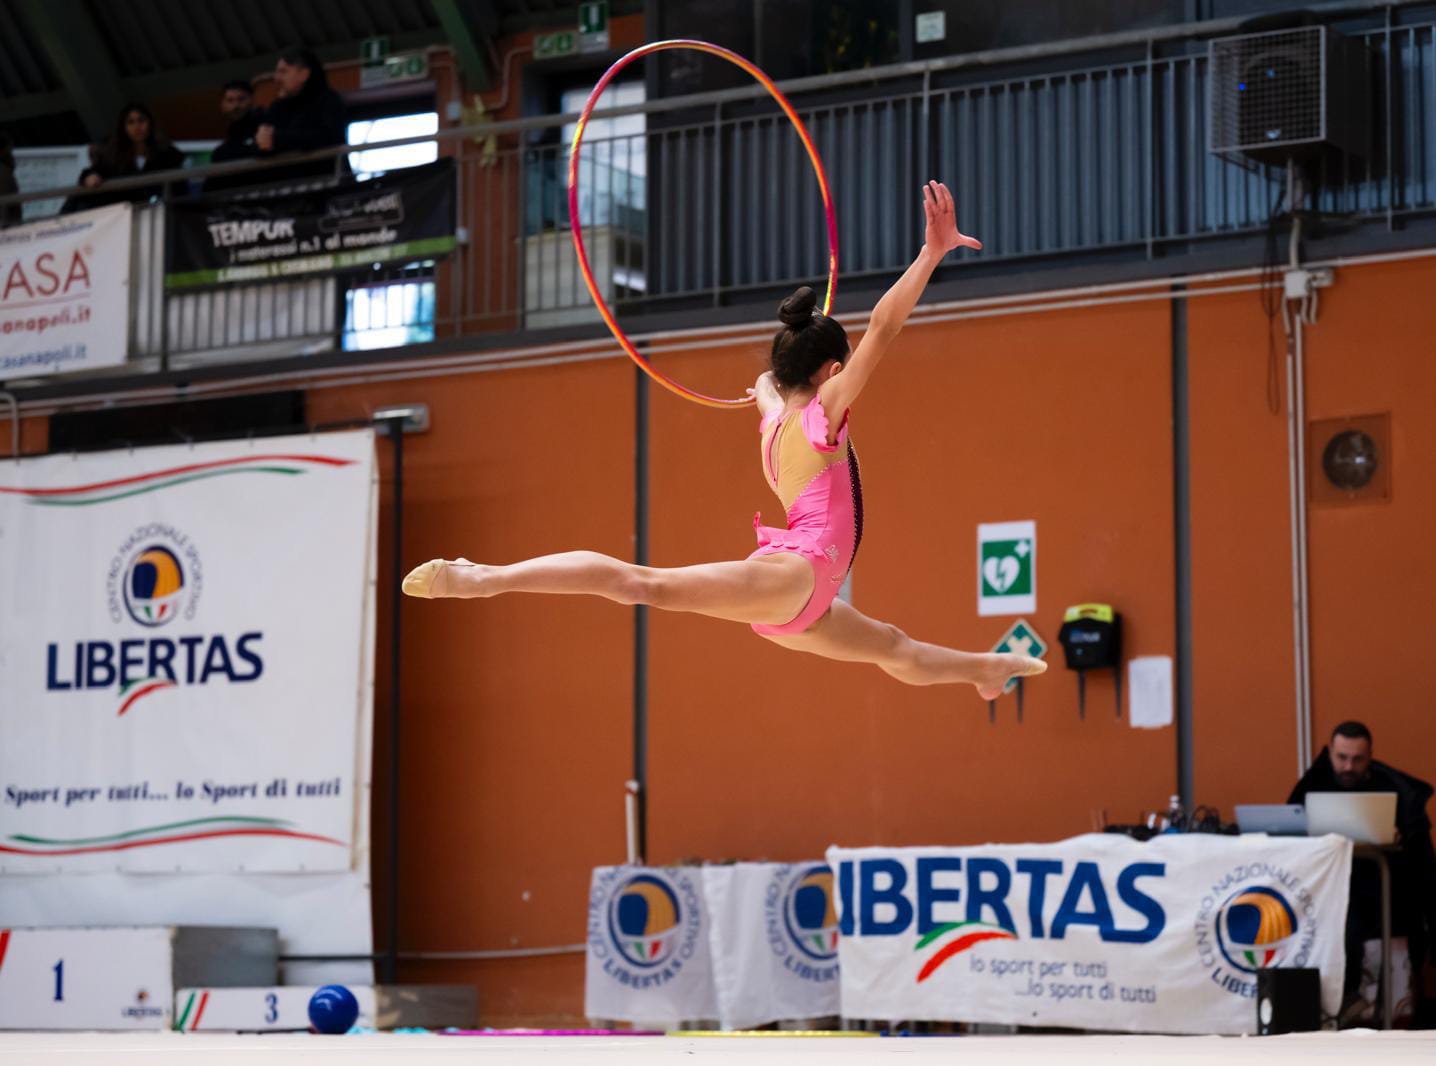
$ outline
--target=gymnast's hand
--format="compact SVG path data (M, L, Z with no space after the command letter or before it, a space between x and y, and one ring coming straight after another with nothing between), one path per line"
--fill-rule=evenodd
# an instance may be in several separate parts
M754 399L761 414L765 415L784 406L784 401L775 384L772 371L767 371L760 375L756 381L754 386L745 390L748 396Z
M980 250L983 244L978 240L962 234L957 227L953 197L945 184L930 180L923 188L926 223L925 238L926 246L944 255L955 248L962 246Z

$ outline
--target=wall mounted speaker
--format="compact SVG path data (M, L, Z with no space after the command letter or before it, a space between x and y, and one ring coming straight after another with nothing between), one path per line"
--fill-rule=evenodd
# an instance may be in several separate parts
M1389 413L1314 421L1308 424L1307 460L1309 499L1313 505L1332 506L1385 502L1390 499L1392 488L1392 451Z

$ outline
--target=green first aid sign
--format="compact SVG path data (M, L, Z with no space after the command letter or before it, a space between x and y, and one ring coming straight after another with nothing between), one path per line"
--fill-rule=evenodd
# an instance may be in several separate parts
M978 612L980 616L1024 614L1036 611L1036 552L1037 546L1035 521L982 523L978 527Z
M1019 619L1007 631L992 649L995 653L1008 653L1025 655L1037 658L1044 658L1048 646L1026 619ZM1010 692L1018 685L1018 679L1014 678L1008 681L1003 689L1004 693Z

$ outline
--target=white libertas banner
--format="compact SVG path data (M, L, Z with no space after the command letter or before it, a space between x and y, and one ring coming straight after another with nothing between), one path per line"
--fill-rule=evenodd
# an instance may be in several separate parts
M611 866L593 869L589 901L584 1013L591 1018L663 1025L718 1017L710 953L709 920L704 901L701 869L688 867Z
M124 203L0 230L0 380L89 369L122 363L127 355L131 230L131 206Z
M1345 837L1293 838L1164 835L1144 844L1123 836L1098 833L1048 845L994 845L959 848L829 848L828 859L838 878L842 1014L853 1018L945 1020L1154 1032L1238 1034L1256 1031L1256 970L1263 967L1311 967L1320 969L1323 1011L1337 1013L1343 984L1344 932L1352 849Z
M39 458L0 466L0 737L0 875L93 872L357 872L367 867L367 782L371 712L375 492L373 435L364 432Z
M726 1028L746 1028L783 1020L817 1018L839 1014L838 930L831 869L821 861L795 864L741 864L703 867L702 877L710 921L713 970L720 1022Z

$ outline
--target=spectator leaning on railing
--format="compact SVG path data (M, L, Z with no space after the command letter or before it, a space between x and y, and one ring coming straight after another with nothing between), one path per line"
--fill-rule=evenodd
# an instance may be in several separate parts
M344 101L329 85L322 63L308 49L289 49L279 56L274 75L281 96L265 111L255 134L255 144L263 156L343 145L346 141L346 119ZM284 168L269 174L269 180L286 179L304 176L335 174L335 163L331 160L320 160ZM346 162L341 165L341 173L349 172Z
M218 163L253 158L259 153L255 138L263 113L254 106L253 89L248 81L234 80L224 84L219 109L228 124L225 138L211 153L211 162ZM232 175L216 175L205 180L204 187L205 192L245 185L255 181L270 180L261 172Z
M15 173L15 159L13 151L13 142L8 134L0 131L0 197L17 193L18 189ZM0 227L13 225L21 221L22 205L18 203L0 204Z
M87 189L102 189L105 183L115 179L180 168L184 163L184 155L160 133L150 110L145 104L136 102L125 105L118 114L114 133L93 158L93 163L80 174L80 184ZM72 196L64 203L63 211L83 210L101 205L128 201L142 203L162 193L163 185L155 184L124 189L108 193L102 191L88 196Z
M218 162L251 157L258 153L255 136L262 117L260 111L254 107L253 88L249 82L242 80L232 80L224 85L220 105L221 113L228 123L225 139L217 146L212 154L212 160Z

